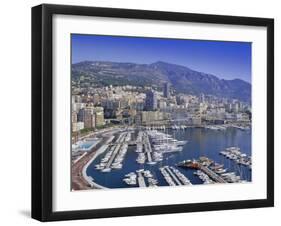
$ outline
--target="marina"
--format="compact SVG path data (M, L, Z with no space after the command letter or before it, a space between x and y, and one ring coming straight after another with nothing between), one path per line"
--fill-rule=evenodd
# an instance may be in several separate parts
M236 174L236 172L228 172L226 168L225 170L223 164L219 164L210 159L206 157L200 157L199 160L187 160L179 163L178 166L186 168L196 169L197 171L193 173L198 176L204 183L204 184L215 183L234 183L247 182L246 180L242 180L242 177Z
M243 137L251 135L250 131L233 128L228 128L225 130L216 130L201 128L191 128L178 130L166 129L161 130L124 128L112 134L113 138L104 152L96 157L89 165L86 170L87 176L93 178L94 182L108 188L145 187L170 186L177 186L203 184L230 183L247 182L251 181L251 172L249 167L226 157L221 150L230 150L229 147L239 147L242 151L242 157L247 158L251 155L251 143L245 143ZM197 161L197 167L183 167L178 164L185 160L192 161ZM232 140L224 140L221 138L232 134ZM221 143L222 139L225 143ZM200 137L200 142L197 141Z
M163 153L183 151L181 146L185 145L188 141L179 141L175 139L171 138L171 136L162 132L160 132L156 130L149 130L147 131L139 131L138 134L136 142L136 148L135 152L137 152L138 156L136 160L139 164L143 164L146 163L152 165L156 164L156 162L159 162L163 160Z
M122 167L122 163L125 157L126 153L128 149L128 142L130 141L131 137L131 136L130 132L123 132L125 133L121 133L117 139L114 145L111 145L110 149L107 153L104 158L101 159L100 163L95 166L96 168L97 169L102 171L100 172L110 172L112 168L113 169L121 169Z

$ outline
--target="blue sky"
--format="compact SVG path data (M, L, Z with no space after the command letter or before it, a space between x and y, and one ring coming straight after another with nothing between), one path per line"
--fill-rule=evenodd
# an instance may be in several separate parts
M200 40L189 40L167 39L152 38L132 37L106 36L98 35L84 35L72 34L72 63L75 63L87 60L94 61L130 62L135 63L148 64L160 61L182 65L198 71L213 74L220 78L227 79L233 79L238 78L246 81L251 82L251 43L241 42L204 41Z

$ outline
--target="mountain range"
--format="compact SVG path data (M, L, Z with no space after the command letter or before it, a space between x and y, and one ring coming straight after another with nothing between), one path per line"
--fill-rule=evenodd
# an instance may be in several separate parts
M240 79L235 79L231 80L221 79L214 75L193 70L187 67L183 66L159 61L151 64L124 63L104 61L84 61L78 63L72 64L72 80L76 80L82 76L86 77L97 85L122 85L151 86L162 88L164 83L166 82L170 83L175 92L196 95L203 93L217 96L242 100L240 101L251 102L251 84Z

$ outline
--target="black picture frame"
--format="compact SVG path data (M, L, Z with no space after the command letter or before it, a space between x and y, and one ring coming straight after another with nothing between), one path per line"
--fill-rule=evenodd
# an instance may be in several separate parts
M121 9L58 5L43 4L32 8L32 218L43 221L71 220L75 219L98 218L130 216L140 215L161 214L202 211L266 207L274 206L274 19L230 16L167 12ZM52 19L54 14L92 16L103 17L137 19L190 22L218 24L257 26L267 27L267 198L255 200L200 203L190 204L177 204L154 206L85 210L78 210L58 212L53 212L52 207L53 198L52 191L52 114L53 107L52 82Z

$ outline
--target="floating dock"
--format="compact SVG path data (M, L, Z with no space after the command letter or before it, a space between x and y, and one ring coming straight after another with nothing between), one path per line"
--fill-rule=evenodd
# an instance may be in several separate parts
M160 170L160 171L167 183L171 186L172 186L191 185L193 185L192 184L187 177L180 172L180 171L175 168L171 166L165 166L158 169Z
M147 133L143 134L144 144L144 150L147 156L147 160L148 162L146 163L150 164L153 164L154 162L152 160L152 155L151 157L152 150L150 142L147 134L145 134Z
M128 142L129 142L131 138L131 134L128 132L122 132L113 144L111 143L109 144L111 149L110 150L101 161L100 164L96 164L96 169L98 169L102 171L103 172L110 172L112 168L113 169L121 169L122 167L122 163L126 154L128 147ZM112 137L110 140L113 141Z
M176 186L176 184L173 180L170 175L163 166L162 168L159 168L159 169L165 180L168 184L170 186Z
M170 175L177 185L183 185L178 179L168 166L165 167L165 168Z
M210 177L210 178L219 183L227 183L227 181L226 181L221 177L214 172L208 168L199 163L199 169Z
M142 172L138 172L138 181L139 187L146 187L145 179L144 178L142 174Z
M105 169L110 169L110 167L117 154L120 150L121 146L119 143L116 147L115 145L115 148L111 156L104 169L107 170Z

